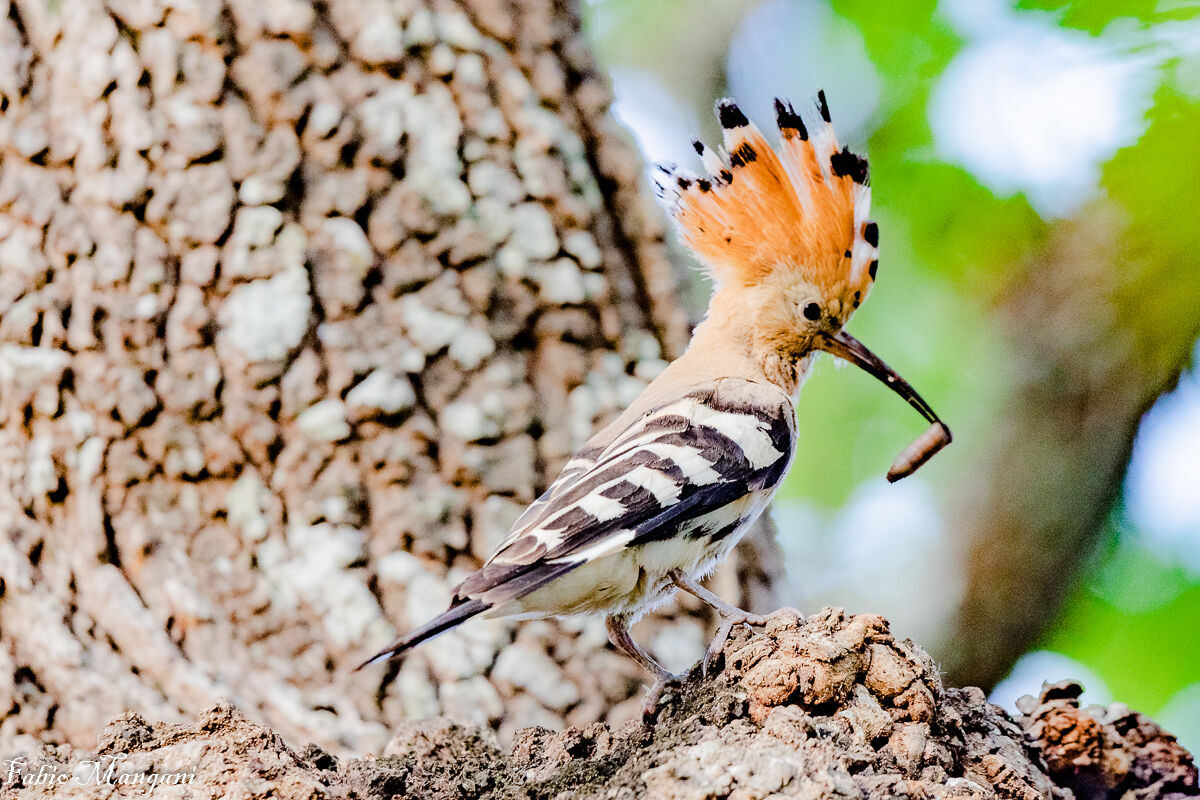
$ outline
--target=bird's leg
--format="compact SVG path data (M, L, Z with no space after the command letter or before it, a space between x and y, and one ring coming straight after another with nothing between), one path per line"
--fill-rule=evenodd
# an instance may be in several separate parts
M698 598L718 612L723 620L733 620L733 624L739 624L743 623L756 626L765 624L769 617L765 615L754 614L743 610L725 601L679 570L674 570L669 576L673 583L679 588L684 590Z
M672 582L679 588L693 595L714 609L719 615L721 623L700 664L701 674L707 675L711 661L720 653L734 626L740 624L755 626L761 626L766 624L771 615L754 614L741 609L725 601L679 570L674 570L668 575ZM803 616L797 609L780 609L789 612L802 620Z
M680 681L680 677L671 673L648 654L634 641L623 618L615 615L606 617L606 628L609 639L615 647L631 657L654 676L654 681L643 702L642 711L644 717L651 717L654 713L663 690L668 683Z

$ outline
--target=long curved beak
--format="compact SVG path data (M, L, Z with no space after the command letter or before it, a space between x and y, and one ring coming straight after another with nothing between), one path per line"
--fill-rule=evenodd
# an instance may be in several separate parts
M893 482L912 473L943 447L951 441L950 430L914 388L859 341L844 331L831 335L825 334L818 336L815 343L816 347L859 367L882 382L902 397L926 419L931 423L931 428L898 456L888 474L888 479Z

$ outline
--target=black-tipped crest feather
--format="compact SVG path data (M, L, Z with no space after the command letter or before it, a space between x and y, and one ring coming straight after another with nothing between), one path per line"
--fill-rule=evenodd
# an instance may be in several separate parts
M840 152L835 152L830 158L830 163L833 174L840 177L849 176L855 183L866 184L869 179L869 172L867 159L861 157L851 152L848 147L844 147Z
M790 103L786 103L778 97L774 101L777 125L782 133L786 135L786 131L795 131L802 141L808 141L808 132L802 118L794 109Z
M831 116L824 91L823 89L818 91L818 110L823 121L827 123L831 123Z
M726 129L733 129L749 125L749 120L736 104L735 102L729 99L721 99L716 105L716 109L721 126Z

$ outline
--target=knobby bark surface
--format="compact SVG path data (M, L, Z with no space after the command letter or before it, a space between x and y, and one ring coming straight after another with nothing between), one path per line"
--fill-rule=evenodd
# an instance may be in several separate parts
M945 689L930 657L910 641L896 641L882 618L827 609L800 623L785 613L774 616L761 632L737 631L726 644L713 677L693 681L666 696L653 725L632 721L616 728L600 723L555 732L539 727L518 731L507 753L488 730L439 718L404 723L380 756L340 759L313 745L299 746L252 722L228 703L208 709L193 723L152 723L132 712L118 717L103 730L94 748L48 747L13 760L19 767L10 778L0 773L0 789L22 798L100 798L151 786L158 797L296 798L510 798L703 800L781 798L976 798L980 800L1177 800L1200 795L1193 757L1151 720L1122 706L1079 708L1079 685L1068 682L1045 687L1039 698L1023 697L1023 715L1014 721L976 689ZM79 775L74 783L54 784L38 775Z
M442 713L511 731L530 725L619 721L635 714L643 675L608 647L598 621L570 626L481 622L423 648L396 671L349 672L361 658L444 607L451 586L478 565L513 519L597 425L628 403L687 339L657 210L640 185L641 161L606 113L610 95L581 38L575 7L564 2L289 0L16 0L0 18L0 694L0 742L8 753L42 740L88 746L108 719L131 708L151 719L183 720L225 698L290 740L359 753L382 747L395 721ZM701 614L638 631L659 652L697 655L705 641ZM770 555L749 560L726 581L770 590Z

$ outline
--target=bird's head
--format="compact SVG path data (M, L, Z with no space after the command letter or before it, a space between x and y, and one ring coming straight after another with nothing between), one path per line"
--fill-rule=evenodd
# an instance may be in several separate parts
M717 285L710 314L730 314L744 325L758 346L770 348L781 357L795 361L821 347L825 339L835 337L869 293L877 270L878 227L868 219L870 192L866 160L845 149L839 149L822 92L811 113L799 114L789 104L776 100L776 115L782 141L777 153L732 100L721 100L716 108L724 133L724 147L717 153L697 141L694 145L708 175L702 176L671 166L660 167L659 186L685 243L693 250Z
M714 151L697 141L693 146L703 162L705 175L662 164L655 180L685 244L693 251L716 285L708 315L745 342L766 373L786 386L808 364L813 353L823 350L861 367L899 393L931 422L941 425L933 411L906 382L842 328L865 301L877 275L879 234L877 224L869 220L870 194L867 160L838 145L825 96L821 91L814 106L799 113L789 104L777 99L774 106L781 140L778 150L772 148L759 130L731 100L718 101L716 111L724 133L724 147Z

